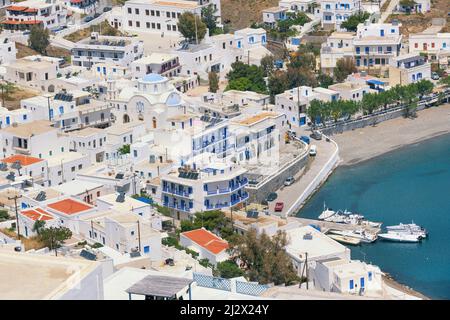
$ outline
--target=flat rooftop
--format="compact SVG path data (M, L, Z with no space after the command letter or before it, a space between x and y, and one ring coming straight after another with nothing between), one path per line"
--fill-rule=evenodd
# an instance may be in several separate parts
M57 130L52 127L50 122L45 120L37 120L27 123L18 125L17 127L12 126L2 129L3 132L6 132L16 136L25 137L29 137L32 135L37 135L45 133L50 131Z
M325 235L324 234L309 226L302 227L286 230L286 233L290 241L286 248L287 252L293 256L298 257L308 251L308 258L312 258L337 254L344 252L349 249ZM303 237L311 233L312 239L303 238Z
M64 183L60 185L54 186L53 189L57 190L57 191L67 195L75 196L95 189L100 188L104 185L102 184L88 181L80 180L72 180L72 181Z
M0 300L7 300L15 299L24 300L31 300L56 299L69 290L75 287L78 283L77 279L79 276L84 277L96 268L98 264L92 261L59 257L19 253L9 251L5 252L0 250L0 281L2 290L0 290Z
M269 118L273 118L279 115L278 113L274 112L262 112L258 114L252 116L246 117L240 120L232 121L233 122L243 125L249 126L266 119Z

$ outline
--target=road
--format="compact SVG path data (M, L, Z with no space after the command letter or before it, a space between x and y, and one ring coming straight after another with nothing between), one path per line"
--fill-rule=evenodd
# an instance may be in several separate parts
M385 12L381 14L381 17L379 21L381 23L385 22L386 20L393 11L398 4L399 2L399 0L391 0Z

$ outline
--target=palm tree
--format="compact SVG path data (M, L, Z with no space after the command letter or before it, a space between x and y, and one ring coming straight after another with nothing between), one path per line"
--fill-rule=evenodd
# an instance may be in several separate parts
M33 226L32 231L38 233L36 234L40 235L42 230L44 229L45 225L45 221L41 220L37 220L37 222L36 220Z

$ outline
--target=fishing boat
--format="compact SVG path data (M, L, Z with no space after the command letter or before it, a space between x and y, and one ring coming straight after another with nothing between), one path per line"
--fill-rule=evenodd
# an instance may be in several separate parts
M330 218L336 214L336 212L331 209L326 207L325 202L324 204L324 209L320 216L319 214L319 216L318 219L321 220L329 219Z
M342 235L340 236L350 237L358 239L362 242L369 243L371 243L377 240L377 235L369 233L362 229L358 229L356 230L330 230L329 232L333 234Z
M382 239L387 241L398 242L415 243L420 242L421 238L419 236L411 234L395 232L387 232L389 233L378 234L378 237Z
M400 233L411 234L419 236L421 238L426 238L427 236L427 230L418 225L413 222L410 224L406 224L400 223L399 225L387 226L386 228L388 231L388 233Z
M352 245L359 245L361 241L362 240L352 237L345 236L334 234L329 234L328 236L334 240L335 240L341 243Z
M382 223L378 222L374 222L366 220L363 215L357 214L346 210L342 211L342 210L335 211L329 208L328 209L324 203L324 209L320 215L319 215L318 219L328 222L347 224L356 225L368 226L373 227L380 227Z

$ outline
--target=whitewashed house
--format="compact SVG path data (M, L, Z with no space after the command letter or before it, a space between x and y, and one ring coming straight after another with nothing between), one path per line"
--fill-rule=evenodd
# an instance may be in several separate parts
M229 247L227 242L206 229L203 228L180 233L180 244L199 253L199 259L207 259L211 264L215 265L226 260L230 257L226 251Z

